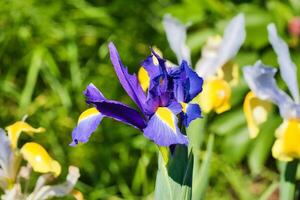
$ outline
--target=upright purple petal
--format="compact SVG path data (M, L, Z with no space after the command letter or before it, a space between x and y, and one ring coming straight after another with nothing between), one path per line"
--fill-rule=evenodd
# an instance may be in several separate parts
M192 70L186 61L184 61L180 64L184 67L186 75L189 80L189 87L188 94L186 97L185 101L188 102L190 101L198 95L202 90L203 80L196 72Z
M144 111L144 104L146 100L146 96L141 86L140 85L136 75L132 75L128 73L128 69L124 67L122 63L116 48L113 43L109 43L110 58L115 70L120 82L122 85L124 89L131 98L137 105L141 111Z
M92 102L102 114L106 116L127 124L131 125L138 129L142 130L146 127L146 123L139 113L139 112L132 108L126 105L116 101L110 100L106 100L102 101Z
M189 102L194 98L202 91L203 79L197 75L197 73L192 70L189 66L187 62L183 60L180 66L178 67L173 67L168 70L169 77L170 76L173 83L173 87L174 95L177 101L181 102L185 102L187 103Z

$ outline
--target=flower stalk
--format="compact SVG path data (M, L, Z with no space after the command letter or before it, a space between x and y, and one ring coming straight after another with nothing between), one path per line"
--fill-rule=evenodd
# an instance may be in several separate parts
M280 181L280 200L292 200L296 199L296 176L297 172L298 160L292 160L294 161L284 163L281 170Z

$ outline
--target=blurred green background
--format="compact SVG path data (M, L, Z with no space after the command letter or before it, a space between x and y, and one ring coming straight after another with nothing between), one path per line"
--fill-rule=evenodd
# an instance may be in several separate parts
M73 148L68 146L71 141L71 133L81 112L87 108L82 92L91 81L108 97L134 106L119 83L109 59L107 45L109 41L113 41L118 49L124 64L128 67L130 72L136 72L142 60L150 54L149 46L157 46L167 58L175 62L175 57L168 46L161 22L163 14L170 13L185 23L192 22L188 30L188 45L192 50L193 64L200 56L202 47L207 38L215 34L221 34L229 20L240 11L246 14L247 39L235 60L241 67L247 64L252 64L259 58L268 64L277 65L276 57L267 40L266 24L275 22L281 36L290 44L294 62L300 66L300 60L298 39L288 32L288 23L300 10L300 2L296 0L285 1L235 0L188 0L182 1L160 0L156 1L138 0L98 0L67 0L63 1L37 0L1 0L0 6L0 126L4 127L22 118L25 114L29 115L28 122L35 127L41 126L47 129L46 133L36 135L32 138L22 137L21 143L30 140L37 141L45 146L53 157L57 159L64 167L61 179L66 175L67 165L75 165L80 168L81 176L76 188L82 192L86 199L152 199L157 166L156 146L144 138L142 134L133 128L109 119L104 119L101 125L93 135L88 143ZM217 134L210 169L210 180L205 199L258 199L268 187L272 186L278 178L275 162L270 155L270 149L274 139L274 131L281 121L276 113L270 116L258 138L254 140L249 139L241 104L248 89L241 76L239 87L233 88L232 103L232 110L220 115L211 114L205 117L207 124L203 130L198 132L207 140L207 132Z

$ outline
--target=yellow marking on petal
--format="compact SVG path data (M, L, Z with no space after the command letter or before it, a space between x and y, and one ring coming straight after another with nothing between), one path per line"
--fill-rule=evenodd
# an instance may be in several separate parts
M78 123L79 123L83 120L87 118L92 116L97 115L100 113L95 107L91 108L90 108L86 110L79 116Z
M169 156L170 152L169 147L162 146L158 146L160 152L165 163L166 166L169 160Z
M219 35L215 35L217 36L213 36L209 37L204 46L202 49L202 58L206 58L214 56L216 56L216 54L217 54L220 47L221 41L222 41L222 37Z
M286 161L290 161L293 159L299 159L300 157L300 122L296 120L287 120L289 121L284 121L276 131L276 136L277 138L273 146L272 151L273 157L279 160Z
M213 110L217 112L219 114L226 111L230 109L230 105L229 101L231 96L231 89L228 83L225 81L221 79L215 78L210 78L212 79L208 79L204 82L203 89L199 96L199 102L201 107L205 113L207 113Z
M176 132L176 126L174 122L174 118L173 114L168 108L164 107L159 107L156 112L156 115L165 123L174 131L172 132Z
M140 67L139 71L138 72L138 79L143 90L144 91L145 91L149 88L150 82L150 78L147 71L146 71L144 67Z
M250 138L254 138L258 135L259 131L259 125L265 122L267 119L268 112L270 112L272 106L270 102L261 100L255 96L253 92L251 90L246 96L244 101L243 108L247 123L249 131L249 134Z
M73 189L71 193L73 197L77 200L84 200L83 194L78 190Z
M188 104L184 102L182 102L180 103L182 107L182 110L185 114L187 111Z
M47 152L42 146L38 144L33 142L29 142L24 145L21 149L21 151L20 151L24 158L32 167L34 171L41 173L47 173L51 172L56 176L58 176L61 172L61 167L59 163L55 160L52 159Z
M7 133L8 131L8 136L11 143L11 147L14 149L17 147L18 139L22 131L30 135L33 135L33 133L37 133L45 131L45 129L41 127L37 128L34 128L27 123L23 121L18 121L13 124L7 127L6 126Z
M217 74L218 78L222 79L229 83L232 86L236 86L238 84L239 80L239 66L235 63L230 61L226 63L222 66L222 67L218 69Z

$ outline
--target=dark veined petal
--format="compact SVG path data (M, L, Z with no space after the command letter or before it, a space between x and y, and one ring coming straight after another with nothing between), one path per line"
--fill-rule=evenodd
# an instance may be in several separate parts
M128 73L128 69L124 67L122 63L116 48L113 43L109 43L109 46L110 58L115 70L120 82L124 89L134 102L136 103L140 110L144 111L144 104L146 100L146 96L136 76L137 75L132 75Z
M155 114L151 117L146 128L144 130L144 136L153 141L157 144L161 146L169 146L173 144L183 144L187 145L188 144L188 140L187 136L183 135L180 131L177 125L178 121L176 114L179 112L181 112L181 108L180 104L172 104L168 107L160 107L156 110Z
M190 104L182 102L181 104L182 106L182 110L183 120L185 127L188 127L190 123L191 122L196 119L202 117L201 110L199 104Z
M202 90L203 80L196 72L192 70L186 61L183 61L181 65L183 65L183 66L185 70L186 75L189 81L189 87L188 94L185 99L186 102L188 102L190 101L198 95Z
M173 67L168 70L168 73L171 78L173 83L173 87L174 95L176 99L178 102L183 102L181 101L188 103L202 91L203 80L202 78L198 76L198 74L191 69L186 61L182 61L181 65L178 67Z
M82 143L86 143L91 135L97 128L101 121L103 117L103 115L95 108L90 108L86 110L80 115L77 126L74 129L72 133L72 141L70 145L70 146L74 146L78 144L79 142Z
M109 117L121 122L131 125L138 129L142 130L146 127L146 123L145 121L139 113L139 112L132 108L122 103L116 101L110 100L104 100L106 101L92 102L97 108L105 117Z
M90 102L100 101L105 100L105 99L104 95L100 92L94 84L90 83L87 87L84 92L85 97L86 96L88 104Z
M147 58L147 59L143 61L142 66L146 71L149 78L149 85L147 98L146 105L146 113L149 117L150 116L154 113L158 106L168 106L170 102L172 93L172 91L169 91L169 85L168 76L165 64L165 60L160 57L157 53L152 50L152 55Z

